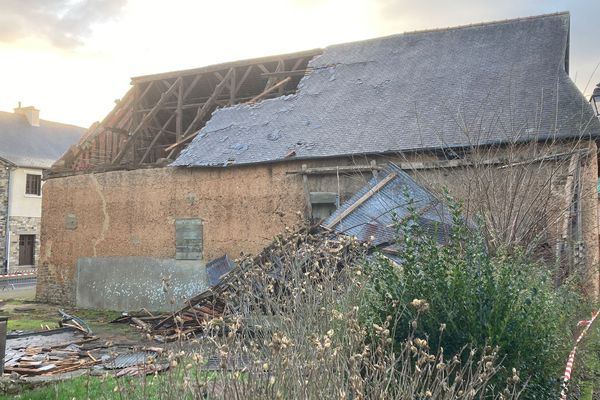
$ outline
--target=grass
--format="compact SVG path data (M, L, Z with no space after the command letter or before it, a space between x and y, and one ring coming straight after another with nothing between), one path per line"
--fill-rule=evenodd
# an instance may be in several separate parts
M175 387L181 387L185 374L184 368L180 365L175 369L155 376L139 377L129 377L115 378L109 375L101 376L83 376L24 391L18 394L0 394L0 400L16 399L27 400L52 400L75 399L92 399L123 400L131 397L149 399L167 399L177 397L182 400L193 399L189 393L178 396L171 392ZM223 375L219 372L207 371L197 371L195 376L205 382L212 382L223 376L230 376L231 374Z
M117 381L113 378L104 379L99 377L83 376L36 389L15 395L0 395L0 399L46 400L57 399L71 399L120 398L112 395L117 393L113 392Z
M58 322L61 318L58 313L59 306L36 303L28 299L11 299L2 301L2 310L1 314L9 317L8 324L8 331L15 330L31 331L42 330L47 326L51 328L58 328ZM75 309L68 308L64 310L71 315L75 315L84 320L89 324L94 331L120 330L121 326L109 325L107 324L121 314L115 311ZM32 310L24 311L17 311L18 307L28 306Z

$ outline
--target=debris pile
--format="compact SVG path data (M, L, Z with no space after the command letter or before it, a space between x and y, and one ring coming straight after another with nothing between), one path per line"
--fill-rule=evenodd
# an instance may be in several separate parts
M83 368L91 367L100 361L92 356L85 344L95 341L96 337L83 337L78 330L68 327L27 334L11 335L7 337L7 347L4 371L9 372L15 372L21 375L34 375L63 373Z
M188 300L185 306L171 314L156 316L136 316L124 315L112 322L129 323L147 334L153 339L159 342L169 342L189 339L200 333L205 333L211 329L228 329L226 324L219 323L229 316L236 315L246 316L248 310L243 309L251 303L260 305L268 286L269 290L290 291L282 269L292 266L300 270L312 269L316 265L334 262L338 271L362 255L364 248L355 241L346 237L317 228L304 228L294 232L288 232L279 236L256 257L243 257L235 268L228 269L210 289ZM225 257L218 260L227 260Z
M97 336L93 336L90 328L84 320L78 317L67 314L62 310L58 310L63 319L59 323L62 327L38 332L11 334L7 336L4 370L9 373L25 377L57 375L84 369L96 369L105 373L109 371L114 371L115 376L133 376L152 373L166 370L170 365L157 363L157 358L164 352L161 347L140 347L139 343L122 343L102 342Z

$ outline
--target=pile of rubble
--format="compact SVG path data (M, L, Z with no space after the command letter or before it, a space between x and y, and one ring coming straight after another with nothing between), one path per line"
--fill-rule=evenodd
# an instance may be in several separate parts
M28 333L8 334L6 341L6 352L4 362L4 372L20 377L55 376L75 371L94 369L105 372L114 371L116 376L145 374L163 370L168 368L168 364L158 364L155 359L164 351L159 347L142 347L137 343L121 343L101 342L98 337L93 335L91 329L82 319L67 314L60 310L63 319L59 322L60 328Z
M289 232L279 236L256 257L244 257L229 268L221 268L222 274L215 285L206 291L188 300L183 308L171 314L155 316L140 316L124 315L112 322L129 323L159 342L168 342L189 339L210 329L227 329L227 324L217 323L234 315L239 316L245 313L249 297L252 304L260 304L261 297L265 295L266 286L275 287L284 292L287 284L281 269L291 265L300 270L313 267L316 263L336 261L338 270L349 264L349 260L361 256L364 249L355 241L343 236L317 228L305 228L294 232Z

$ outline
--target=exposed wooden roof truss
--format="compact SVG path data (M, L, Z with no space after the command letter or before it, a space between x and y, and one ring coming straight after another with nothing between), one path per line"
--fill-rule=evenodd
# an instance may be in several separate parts
M283 95L294 93L301 78L306 73L309 59L321 53L320 49L305 52L224 64L196 69L133 78L131 88L102 121L93 125L84 135L78 144L72 147L52 168L46 176L51 177L81 173L162 166L175 159L181 150L193 139L208 120L216 108L242 103L251 103Z

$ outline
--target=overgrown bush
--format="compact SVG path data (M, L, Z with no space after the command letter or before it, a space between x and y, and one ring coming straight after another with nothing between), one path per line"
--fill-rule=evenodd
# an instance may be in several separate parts
M571 290L553 288L549 273L543 266L532 263L512 248L510 253L499 251L493 257L488 254L481 233L468 227L461 217L461 207L455 203L452 207L453 225L447 243L441 245L417 224L417 214L412 209L413 217L397 222L397 235L401 261L398 265L382 255L367 263L367 273L370 279L364 296L368 306L363 316L368 323L380 323L389 315L395 315L399 321L393 333L396 343L401 343L414 327L412 321L417 320L416 334L427 338L435 346L442 346L447 353L454 354L467 344L480 349L486 346L498 347L504 369L495 380L496 385L511 377L513 367L520 372L521 378L529 380L524 397L538 399L555 398L559 392L559 381L570 343L570 311L578 297Z
M192 399L330 399L351 400L408 399L436 400L517 399L519 392L518 377L511 375L511 382L491 391L490 382L498 371L498 355L493 348L460 349L458 355L435 346L423 337L415 337L410 329L403 338L396 332L395 343L391 336L395 322L393 315L385 315L379 324L362 324L360 318L366 276L363 268L368 247L350 238L301 232L288 234L279 238L258 257L240 260L242 272L231 286L227 302L230 313L206 323L205 334L181 343L181 351L173 350L169 352L170 371L156 376L132 379L107 379L105 383L107 390L96 398L113 399ZM208 358L216 370L209 372L205 370Z

